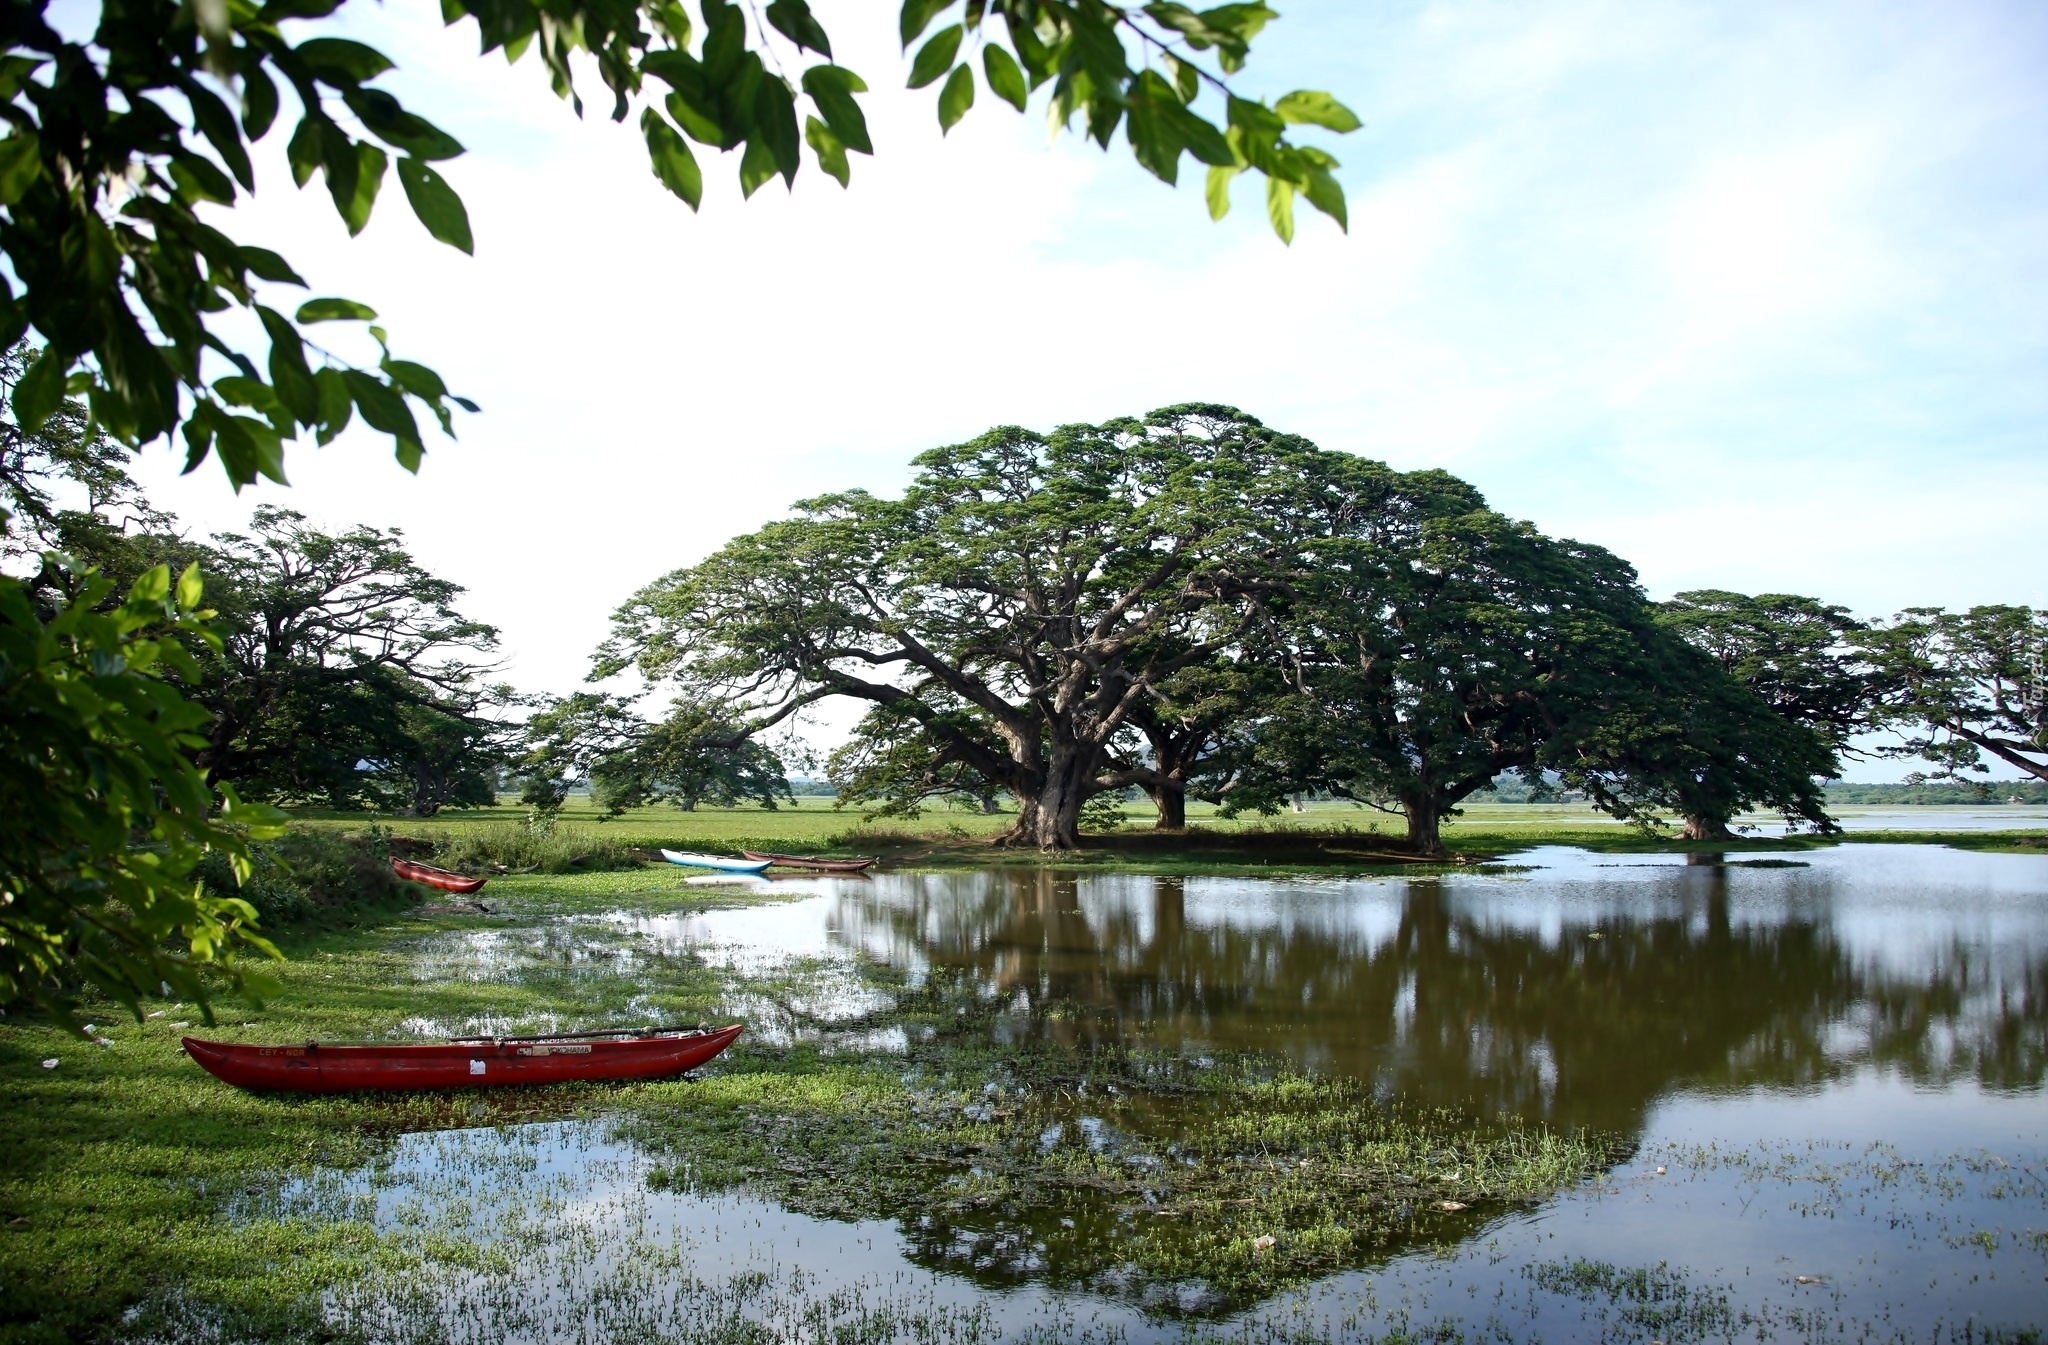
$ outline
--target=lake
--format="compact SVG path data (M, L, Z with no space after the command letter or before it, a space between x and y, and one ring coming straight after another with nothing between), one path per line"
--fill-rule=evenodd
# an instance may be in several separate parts
M662 1177L674 1161L633 1128L598 1118L405 1135L372 1167L326 1172L283 1193L284 1202L393 1229L422 1228L477 1251L467 1270L427 1282L336 1287L334 1315L389 1339L650 1339L1228 1339L1985 1340L2048 1322L2048 859L1913 846L1848 845L1731 860L1538 849L1479 871L1427 877L1170 878L1011 870L777 883L786 900L682 917L641 910L573 918L630 950L593 974L635 975L685 953L731 972L732 1008L768 1044L912 1058L930 1029L891 1022L899 997L954 1005L994 1051L1153 1052L1193 1062L1248 1053L1288 1069L1361 1081L1379 1098L1605 1138L1612 1161L1562 1194L1428 1219L1381 1253L1250 1301L1118 1268L1129 1200L834 1220L791 1211L747 1185L699 1195ZM1130 1125L1085 1090L1065 1100L1047 1142L1124 1153ZM437 976L485 935L447 932Z

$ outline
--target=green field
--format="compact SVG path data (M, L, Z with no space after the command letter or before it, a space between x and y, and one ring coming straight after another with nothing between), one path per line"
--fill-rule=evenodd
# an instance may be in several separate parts
M575 797L559 817L559 831L627 845L731 852L746 849L807 853L880 854L900 863L939 865L1037 859L1031 854L992 850L985 843L1011 825L1015 814L935 808L914 819L864 820L857 810L834 808L829 798L805 797L794 807L702 808L688 812L665 806L641 808L607 820L584 797ZM1267 864L1282 859L1341 864L1347 857L1397 850L1406 830L1400 817L1340 802L1311 802L1305 812L1223 819L1210 804L1190 804L1187 834L1153 833L1151 806L1143 801L1125 804L1123 825L1116 832L1089 834L1084 852L1059 857L1061 863L1168 862ZM1472 805L1443 825L1444 843L1455 857L1490 857L1545 844L1575 845L1599 850L1728 849L1728 844L1690 846L1620 824L1585 804L1489 804ZM396 835L441 843L485 829L523 825L528 811L508 800L495 807L448 812L431 819L298 809L294 817L304 824L359 833L375 823ZM2048 834L2036 818L2021 814L2010 831L1861 831L1838 838L1850 842L1944 843L1971 849L2037 851ZM1734 848L1794 848L1831 841L1773 836L1736 842Z

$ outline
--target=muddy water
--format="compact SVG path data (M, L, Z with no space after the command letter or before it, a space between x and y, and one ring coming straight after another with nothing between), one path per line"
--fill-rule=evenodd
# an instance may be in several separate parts
M1056 1249L1020 1215L1000 1267L949 1254L947 1229L809 1219L744 1194L704 1198L649 1187L650 1160L601 1121L409 1136L376 1171L330 1175L320 1196L385 1229L431 1226L487 1252L459 1287L357 1287L336 1297L337 1314L393 1338L703 1337L743 1326L766 1339L1002 1339L1361 1338L1398 1331L1501 1340L1959 1340L2048 1321L2048 860L1909 847L1856 846L1723 864L1542 849L1511 870L1424 879L1222 879L986 872L819 881L786 903L688 917L618 916L636 947L731 968L739 1002L771 1037L866 1051L904 1049L867 965L880 964L915 991L959 998L995 1041L1135 1045L1190 1055L1255 1050L1417 1100L1626 1136L1629 1156L1595 1181L1543 1204L1464 1226L1442 1243L1328 1277L1219 1320L1061 1287ZM807 968L800 999L746 1002L745 979L787 964Z

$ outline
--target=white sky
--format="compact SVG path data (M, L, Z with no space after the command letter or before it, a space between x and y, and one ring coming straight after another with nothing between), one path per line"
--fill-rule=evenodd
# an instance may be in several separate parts
M287 456L294 487L230 493L214 464L183 480L161 448L144 465L156 498L202 532L240 525L260 499L333 523L401 525L428 567L470 588L466 611L504 628L510 678L527 689L570 690L620 599L809 494L856 485L896 490L914 453L1007 422L1045 428L1193 399L1229 402L1330 448L1463 474L1508 513L1610 547L1637 564L1653 597L1700 585L1809 593L1875 615L1918 604L2048 603L2040 524L2048 504L2048 8L2032 3L1397 3L1293 0L1259 42L1240 86L1260 94L1329 87L1368 123L1333 141L1353 210L1350 236L1305 211L1292 249L1272 238L1251 183L1223 225L1207 221L1195 167L1177 191L1073 138L1048 143L1039 103L1022 118L989 97L942 140L928 91L904 93L891 5L820 3L842 60L869 77L877 158L855 158L851 192L812 171L739 202L734 158L700 153L713 189L695 217L650 177L635 126L610 124L594 77L585 123L549 94L539 63L477 58L473 25L444 31L431 5L352 6L351 28L400 61L387 85L471 147L447 169L476 226L474 260L430 241L391 180L369 231L348 241L320 185L293 191L275 132L256 200L234 213L240 236L281 250L315 286L377 307L400 354L429 364L484 406L410 478L365 434Z

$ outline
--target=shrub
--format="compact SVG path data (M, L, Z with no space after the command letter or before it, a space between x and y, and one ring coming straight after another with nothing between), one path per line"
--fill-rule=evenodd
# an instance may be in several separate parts
M370 839L310 828L291 828L274 841L252 845L253 874L238 890L224 857L211 854L197 870L211 894L238 895L257 908L261 929L268 933L298 925L381 914L409 907L417 901L417 890L397 878Z
M483 875L498 869L515 872L535 871L553 873L636 868L640 863L624 840L564 824L540 829L511 823L462 831L436 845L432 862L440 866Z

